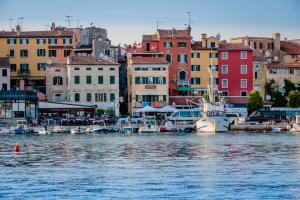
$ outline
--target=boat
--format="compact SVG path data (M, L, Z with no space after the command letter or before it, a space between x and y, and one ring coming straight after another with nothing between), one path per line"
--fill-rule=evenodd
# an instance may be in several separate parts
M27 120L25 119L19 119L21 120L16 120L16 126L12 128L13 133L16 134L24 134L29 133L29 129L27 124Z
M209 67L210 81L208 87L208 98L206 99L204 98L200 99L199 105L202 112L202 117L198 120L195 122L196 130L197 134L214 134L218 132L228 132L230 123L229 118L225 115L225 111L224 107L225 103L223 98L217 93L214 90L214 81L213 74L215 70L216 72L216 67L212 64L210 68ZM219 99L218 103L215 98Z
M295 117L296 117L295 123L292 124L290 130L290 132L296 132L300 133L300 115L296 115Z
M107 128L104 120L94 120L93 123L94 124L90 126L85 129L85 133L103 133L101 134L105 133L104 134L109 132L109 129Z
M5 127L0 127L0 134L10 134L14 133L13 129L9 126Z
M78 126L80 127L75 127L70 129L70 132L72 135L77 134L82 134L86 133L85 130L85 128Z
M160 128L157 124L154 118L154 117L147 116L144 121L144 124L140 127L138 132L141 133L158 133Z

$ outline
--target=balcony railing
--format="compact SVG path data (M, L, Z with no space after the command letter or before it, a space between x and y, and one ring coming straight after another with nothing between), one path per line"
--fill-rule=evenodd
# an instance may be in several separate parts
M30 70L29 69L27 70L18 70L18 76L30 76Z
M189 85L189 81L187 80L177 80L177 85L180 86L188 86Z

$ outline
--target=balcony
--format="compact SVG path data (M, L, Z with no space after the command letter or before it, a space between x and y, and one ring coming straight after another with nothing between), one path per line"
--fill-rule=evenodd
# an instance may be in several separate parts
M18 70L18 74L17 72L18 76L30 76L30 70L29 69L27 70Z
M177 85L180 86L189 86L189 81L187 80L177 80Z

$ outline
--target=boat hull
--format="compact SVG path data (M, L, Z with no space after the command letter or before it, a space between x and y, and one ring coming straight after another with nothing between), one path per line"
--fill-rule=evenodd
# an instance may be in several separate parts
M196 131L198 134L207 133L212 133L212 134L220 132L228 132L229 128L229 120L224 116L215 116L211 117L208 117L202 118L196 122Z

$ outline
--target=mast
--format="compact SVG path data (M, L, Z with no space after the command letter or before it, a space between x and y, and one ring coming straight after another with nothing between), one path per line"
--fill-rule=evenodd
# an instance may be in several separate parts
M209 57L211 57L210 60L210 69L208 70L210 74L210 79L209 86L208 91L209 89L209 94L208 92L210 102L214 103L215 101L213 89L214 85L213 72L215 67L212 64L212 47L210 51L211 56Z

